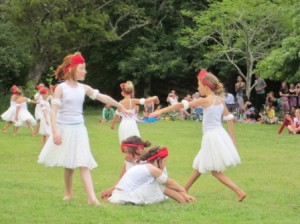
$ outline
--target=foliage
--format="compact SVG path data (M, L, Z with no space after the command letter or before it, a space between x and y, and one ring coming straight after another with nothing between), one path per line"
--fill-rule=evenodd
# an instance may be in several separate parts
M139 21L139 12L126 11L122 1L118 1L124 12L116 18L115 25L103 8L105 8L111 2L91 0L84 0L80 1L68 0L55 1L49 0L44 1L36 0L13 0L5 4L6 19L12 22L18 29L18 34L22 35L24 43L29 47L35 62L31 66L31 72L28 77L36 83L40 80L41 76L51 65L56 64L67 54L89 47L99 45L104 42L118 39L119 25L125 28L124 24L118 24L124 20L123 15L127 14L125 18L133 19L135 23ZM135 12L135 16L129 16Z
M211 4L208 10L200 14L189 10L182 10L184 16L192 17L195 24L191 27L187 27L184 31L184 36L181 40L182 45L192 48L196 48L205 47L205 55L206 59L203 63L201 67L205 67L212 68L220 63L229 63L236 71L240 75L246 80L246 91L248 98L252 88L252 77L255 73L255 67L258 62L268 55L271 49L278 46L280 42L290 28L287 22L287 18L291 18L283 4L273 3L269 1L254 0L250 1L237 0L226 0Z
M261 74L265 77L275 80L285 80L291 82L299 82L300 76L300 27L299 29L300 21L300 4L298 3L295 8L291 8L293 13L293 17L292 21L293 31L290 36L283 39L281 46L275 49L263 60L259 63L258 68Z
M11 22L5 22L3 18L0 18L0 53L1 57L0 64L0 87L8 90L13 84L22 84L22 80L27 73L28 69L27 65L31 62L31 57L29 53L29 48L25 45L24 45L22 37L18 35L14 26ZM2 11L0 7L0 12Z

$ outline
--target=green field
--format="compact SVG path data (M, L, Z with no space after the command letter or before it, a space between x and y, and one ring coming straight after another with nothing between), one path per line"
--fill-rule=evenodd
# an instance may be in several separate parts
M65 224L82 223L86 224L107 223L137 224L142 223L170 223L174 224L191 223L211 224L254 223L289 224L300 223L300 135L288 135L287 130L281 135L277 135L278 125L246 124L236 124L235 128L238 150L243 163L234 168L229 168L225 173L247 193L247 198L241 203L236 202L236 195L209 174L205 174L194 184L189 193L197 198L196 203L181 205L172 200L158 204L145 206L121 205L113 205L100 200L103 206L99 207L86 205L87 198L78 171L74 175L74 197L72 201L63 202L62 198L64 193L63 168L46 168L36 163L41 147L41 137L32 137L28 128L22 128L17 136L12 136L10 128L8 133L0 133L0 223L14 223ZM163 145L169 147L169 154L167 168L170 177L183 185L192 170L191 166L194 157L199 150L202 136L201 123L193 121L160 121L155 123L140 123L139 127L142 137L151 141L153 145ZM109 124L99 124L97 115L90 113L85 118L93 154L99 165L92 173L95 188L98 194L104 189L108 188L117 180L124 158L119 148L117 130L111 130Z

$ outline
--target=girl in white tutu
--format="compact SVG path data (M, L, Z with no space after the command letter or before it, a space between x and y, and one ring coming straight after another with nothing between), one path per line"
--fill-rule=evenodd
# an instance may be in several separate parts
M140 157L143 153L146 147L149 147L152 143L147 140L143 141L140 137L136 136L132 136L122 141L121 146L121 152L125 154L125 160L122 167L119 177L118 181L110 188L107 189L101 192L101 195L103 199L107 200L108 197L110 197L116 185L122 176L131 168L137 164L137 162L140 158Z
M141 163L129 169L122 177L116 186L112 194L108 199L109 202L119 204L124 204L128 203L135 204L151 204L160 202L165 200L166 196L170 197L182 204L190 202L195 201L195 198L187 194L185 189L176 182L168 177L162 170L165 165L165 161L168 154L167 148L156 147L156 148L151 149L140 157Z
M95 194L90 170L98 166L92 155L86 128L84 124L83 111L83 105L86 94L92 99L100 101L104 103L108 103L116 107L123 113L129 115L123 106L109 96L100 93L89 86L77 81L84 81L86 74L86 67L84 59L80 53L75 53L65 57L62 64L56 69L55 74L56 79L66 80L55 88L54 96L51 102L51 124L52 132L42 150L39 156L38 162L49 167L55 167L57 166L64 167L65 193L63 200L70 200L73 195L73 175L75 168L79 168L88 198L88 204L97 205L101 205Z
M20 95L21 92L20 92L19 88L15 85L13 85L10 90L11 92L10 103L10 107L2 114L1 115L2 120L6 121L5 125L3 127L3 132L7 132L8 127L13 124L15 120L16 106L16 101Z
M240 189L237 185L226 176L224 175L223 171L229 166L234 166L240 163L240 158L235 145L235 140L233 126L233 115L229 113L228 109L227 109L221 96L223 93L223 85L219 82L218 78L211 73L205 70L201 70L198 75L198 89L201 95L206 97L190 102L184 100L180 103L170 106L150 114L150 116L157 116L163 113L182 108L187 109L191 107L202 106L203 108L203 135L201 148L194 160L193 165L193 172L185 184L185 188L187 192L194 182L199 178L201 174L210 171L214 177L231 189L237 194L237 200L241 202L246 197L246 193ZM222 126L222 119L228 122L228 127L229 135Z
M23 126L27 126L30 130L32 134L32 136L35 136L36 134L34 130L33 126L36 125L36 121L32 114L29 111L27 105L27 103L36 103L36 101L34 100L32 100L24 96L22 92L20 90L20 98L19 96L16 102L16 111L15 118L13 135L16 135L19 129L19 127Z
M137 105L144 105L144 103L154 102L155 104L159 104L159 100L157 96L149 97L147 99L141 98L142 99L134 98L134 86L132 82L128 81L125 83L120 84L121 89L121 93L124 98L120 102L125 108L133 114L136 116L124 116L118 109L116 112L114 118L112 122L111 128L114 129L114 127L118 118L121 118L121 122L118 129L119 143L121 144L122 141L131 136L136 136L140 137L140 133L138 129L137 122L138 118L135 109Z
M47 140L51 133L51 129L50 116L51 108L49 100L49 91L47 88L43 87L39 89L39 93L41 97L41 98L39 101L41 113L42 113L40 117L40 122L39 133L42 137L42 147L44 146Z
M40 102L42 99L42 95L40 94L40 90L46 86L42 83L41 83L37 85L36 88L38 90L36 94L34 95L34 99L36 102L35 110L34 112L34 116L37 122L35 129L35 132L38 133L39 133L40 124L41 118L43 115L41 108Z

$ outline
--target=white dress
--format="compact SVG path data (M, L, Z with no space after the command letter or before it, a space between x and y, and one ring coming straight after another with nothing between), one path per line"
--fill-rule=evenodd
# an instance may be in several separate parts
M203 135L202 139L201 148L194 160L193 164L193 168L201 173L205 173L207 171L216 171L221 172L225 170L228 166L234 166L240 163L240 158L236 148L232 140L227 132L222 125L222 118L224 109L224 105L219 101L215 97L214 103L210 106L206 108L203 108Z
M42 114L40 118L40 124L39 133L40 135L44 135L49 136L51 134L51 130L50 113L51 109L50 104L48 100L42 100L44 99L40 100L40 103ZM45 112L47 117L48 123L47 125L46 120L47 119L45 119L43 111L44 112Z
M137 136L140 137L140 133L138 128L137 123L138 118L136 116L134 107L132 110L132 102L130 99L130 108L128 111L135 116L124 116L123 113L121 113L117 111L116 112L117 115L122 117L122 119L119 126L118 132L119 140L120 145L121 143L121 142L129 137L133 136Z
M22 126L26 126L27 125L26 122L32 123L31 124L32 126L36 125L37 122L28 110L27 105L27 101L20 103L19 108L18 119L19 120L15 121L14 126L18 127Z
M16 102L11 100L10 103L10 107L3 113L1 115L2 120L6 121L7 122L14 122L15 120L16 106Z
M53 167L58 166L66 168L73 169L80 167L86 167L90 169L97 167L97 164L92 155L91 152L88 135L84 122L82 111L85 95L85 90L83 84L78 83L77 87L72 87L65 83L60 83L63 92L61 100L61 106L57 112L57 128L62 138L62 144L58 145L54 144L52 133L49 137L38 158L38 163L42 164L48 167Z
M147 166L150 164L140 164L135 166L134 166L127 171L120 180L116 186L114 191L112 193L111 197L108 198L109 202L119 204L123 204L130 203L139 205L144 204L148 204L157 203L162 201L166 199L164 193L164 185L160 185L156 180L151 174L149 169Z
M39 92L34 95L34 99L35 99L37 103L35 107L35 111L34 115L36 120L41 120L42 116L43 118L43 113L42 111L40 101L41 103L42 98L41 94Z

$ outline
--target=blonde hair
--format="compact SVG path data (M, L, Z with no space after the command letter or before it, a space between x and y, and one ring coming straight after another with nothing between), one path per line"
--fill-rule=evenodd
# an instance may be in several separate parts
M124 89L126 93L131 93L132 98L134 95L134 86L132 81L126 81L128 82L124 83L124 85L122 89L123 91Z
M203 78L204 80L205 78L205 81L213 86L214 87L210 89L217 95L220 96L224 95L224 89L223 85L219 80L213 73L209 72L207 72Z
M71 61L74 56L78 54L80 54L80 52L75 52L77 53L67 55L63 60L63 63L58 66L54 74L55 78L57 79L70 80L70 79L74 80L75 79L74 74L75 76L75 71L78 65L75 66L66 72L65 71L66 68L70 65L72 61Z

